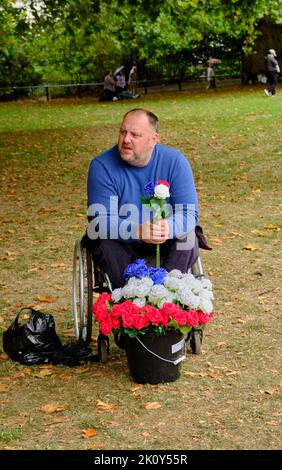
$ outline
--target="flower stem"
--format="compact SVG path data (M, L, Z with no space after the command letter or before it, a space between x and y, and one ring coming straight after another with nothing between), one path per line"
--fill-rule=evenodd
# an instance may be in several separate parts
M160 268L160 246L158 243L156 246L156 268Z

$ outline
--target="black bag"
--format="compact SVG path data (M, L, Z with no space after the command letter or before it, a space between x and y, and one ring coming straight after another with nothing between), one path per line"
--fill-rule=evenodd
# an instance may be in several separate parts
M212 250L212 249L208 244L204 235L203 230L201 226L197 225L195 228L195 233L198 240L199 246L199 248L207 250Z
M6 354L12 359L24 364L28 365L52 362L53 352L62 346L61 342L55 331L55 324L53 316L50 314L44 314L31 308L22 308L11 325L9 327L3 334L3 347ZM30 311L30 316L28 322L24 324L19 324L19 316L24 309Z

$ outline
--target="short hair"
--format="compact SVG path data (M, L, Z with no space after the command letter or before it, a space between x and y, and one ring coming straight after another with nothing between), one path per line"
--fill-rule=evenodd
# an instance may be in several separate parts
M153 128L155 132L158 132L159 128L159 121L157 116L152 112L146 109L142 108L135 108L126 112L123 118L123 122L127 116L132 113L142 113L146 115L152 128Z

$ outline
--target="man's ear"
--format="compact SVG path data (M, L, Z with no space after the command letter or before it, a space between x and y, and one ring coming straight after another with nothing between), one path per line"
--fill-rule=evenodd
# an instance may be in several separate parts
M159 134L156 132L155 132L153 137L153 141L154 145L158 143L159 141Z

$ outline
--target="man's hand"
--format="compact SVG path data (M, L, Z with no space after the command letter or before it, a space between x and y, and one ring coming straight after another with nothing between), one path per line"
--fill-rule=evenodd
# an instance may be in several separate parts
M169 227L168 222L164 219L160 219L155 222L147 221L143 224L139 226L139 239L146 243L153 244L161 244L168 240L169 236Z

